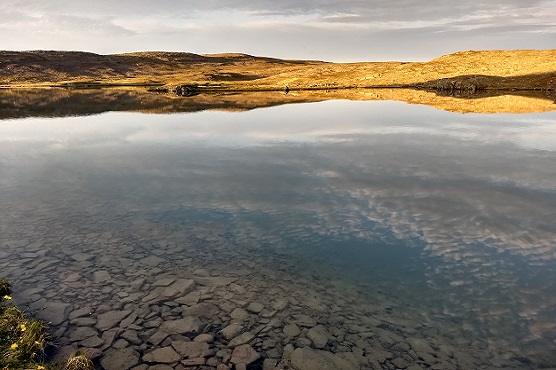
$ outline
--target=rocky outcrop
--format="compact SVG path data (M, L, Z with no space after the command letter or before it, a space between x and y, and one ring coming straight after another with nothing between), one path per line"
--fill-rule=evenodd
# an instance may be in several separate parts
M445 78L441 79L424 83L422 86L426 89L445 92L450 94L463 93L471 93L473 94L480 90L484 89L480 82L481 80L480 76L461 76L463 77Z

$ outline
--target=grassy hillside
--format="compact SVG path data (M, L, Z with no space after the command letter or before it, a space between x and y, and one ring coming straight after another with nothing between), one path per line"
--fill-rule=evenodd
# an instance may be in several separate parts
M201 55L189 53L151 52L105 55L82 52L48 51L34 51L22 52L0 51L0 87L68 86L149 85L171 85L188 84L199 85L203 88L238 90L282 90L287 86L291 89L329 89L363 87L414 87L438 90L512 89L553 91L556 86L556 49L548 50L482 51L468 51L451 54L426 62L384 62L332 63L317 61L284 60L251 56L243 54L223 54Z

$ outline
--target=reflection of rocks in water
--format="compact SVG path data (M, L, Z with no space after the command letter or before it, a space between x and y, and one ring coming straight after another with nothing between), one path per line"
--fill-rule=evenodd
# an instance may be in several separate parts
M328 369L363 369L474 368L528 368L527 359L514 345L484 334L460 321L460 317L448 318L416 303L390 296L387 281L380 287L358 286L331 280L301 261L294 261L265 247L236 243L236 235L216 224L179 226L169 226L138 221L119 230L101 231L84 228L72 231L51 219L46 230L39 219L30 222L37 230L28 230L28 240L22 240L18 229L3 230L2 269L14 283L17 302L26 305L40 317L49 320L61 352L88 347L103 351L100 364L106 369L128 369L140 363L166 368L231 369L250 368L307 370L321 368L325 362ZM42 236L41 242L31 241L40 229Z
M198 85L179 85L171 87L160 87L147 90L151 92L171 94L184 97L199 95L201 91Z
M296 90L294 94L254 91L250 92L210 91L210 87L199 88L195 85L182 85L175 87L162 87L150 89L162 94L151 93L144 88L61 89L0 89L0 119L35 117L60 117L90 115L113 111L125 111L163 113L194 112L211 109L226 110L247 110L293 103L317 102L334 99L371 100L394 100L431 105L440 109L459 112L500 113L546 112L554 110L553 104L555 97L553 91L477 91L475 95L465 91L436 90L432 92L421 90L393 89L382 89ZM454 96L473 99L450 99ZM176 99L176 95L190 98L188 99ZM490 97L496 99L475 99Z

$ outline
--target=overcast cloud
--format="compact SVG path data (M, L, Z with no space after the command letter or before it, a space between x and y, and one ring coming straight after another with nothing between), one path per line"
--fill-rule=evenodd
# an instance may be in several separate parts
M81 50L105 54L110 53L151 50L188 51L198 53L237 52L285 58L315 59L335 61L412 60L426 60L455 51L473 49L495 49L556 48L556 0L435 1L413 0L318 0L308 1L288 0L279 1L213 0L192 1L112 0L83 1L79 0L3 0L0 4L0 49L17 50L42 49Z

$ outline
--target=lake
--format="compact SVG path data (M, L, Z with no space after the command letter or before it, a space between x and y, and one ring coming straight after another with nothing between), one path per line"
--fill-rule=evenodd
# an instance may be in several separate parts
M556 368L556 111L519 114L461 114L393 101L356 101L334 100L243 111L210 110L191 113L155 114L116 111L93 115L13 118L0 120L0 278L8 278L14 285L14 301L49 323L60 356L80 348L95 348L103 369L129 369L141 364L193 369L299 369L496 369Z

